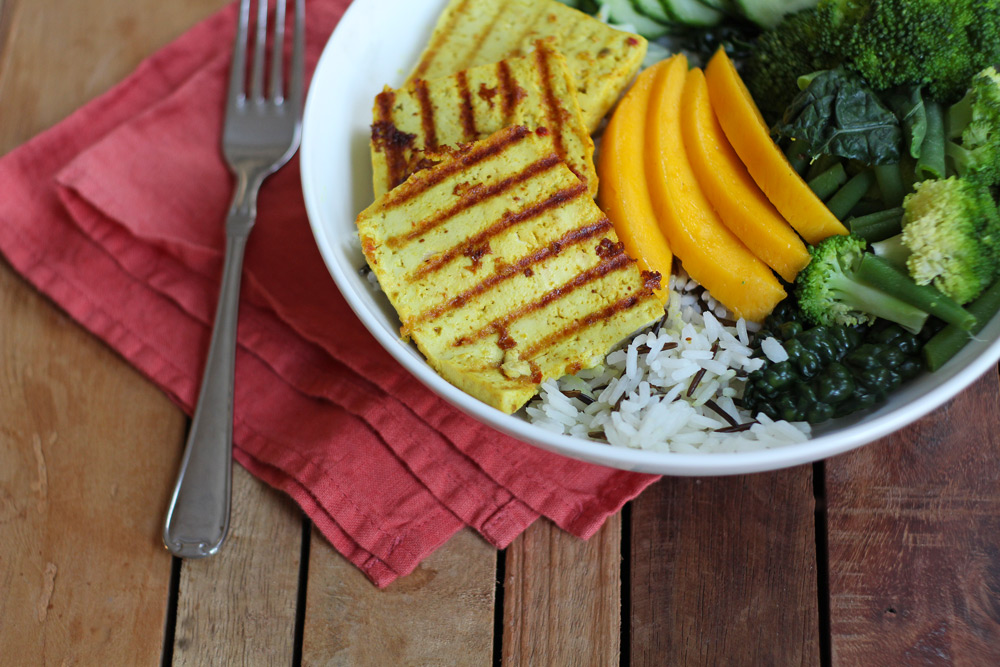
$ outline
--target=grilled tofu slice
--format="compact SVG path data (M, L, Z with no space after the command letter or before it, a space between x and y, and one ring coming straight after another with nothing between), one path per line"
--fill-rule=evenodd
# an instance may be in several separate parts
M440 78L416 80L398 90L386 89L375 98L371 142L374 190L377 197L401 182L415 170L440 159L440 154L513 125L523 125L533 129L543 127L551 133L557 152L587 185L592 197L597 193L597 178L593 161L594 143L584 124L564 57L548 41L540 40L530 54L466 70Z
M523 54L540 38L555 38L557 47L566 58L575 83L578 100L588 131L592 133L638 71L646 52L647 42L640 36L615 29L588 15L555 0L451 0L440 16L428 44L408 80L433 78Z
M597 365L615 344L662 315L662 307L653 290L659 287L660 274L640 273L635 261L626 255L609 222L555 148L551 135L515 125L467 146L434 166L420 171L376 201L356 218L364 255L401 319L401 335L414 341L434 369L455 386L506 413L515 412L537 392L540 382Z

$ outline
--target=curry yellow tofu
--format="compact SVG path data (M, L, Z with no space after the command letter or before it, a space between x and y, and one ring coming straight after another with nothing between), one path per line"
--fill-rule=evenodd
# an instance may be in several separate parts
M450 383L506 413L515 412L537 392L540 382L596 365L615 344L662 316L662 307L653 290L659 287L660 275L640 272L634 260L626 255L609 222L591 198L586 187L556 152L551 135L514 125L461 149L437 165L420 171L377 200L357 217L357 225L365 257L400 317L402 336L413 340L432 366Z
M524 54L540 38L555 38L558 50L565 56L575 83L578 100L588 132L593 132L638 71L646 52L647 42L640 36L615 29L588 15L555 0L451 0L438 19L431 38L409 78L410 82L454 73L460 70Z
M597 178L593 162L594 144L584 124L564 57L547 42L539 41L531 53L434 79L419 79L398 90L387 89L377 95L374 103L371 142L374 193L376 198L401 182L414 171L440 159L441 154L509 126L524 125L530 128L544 127L551 132L556 150L578 176L586 182L592 196L597 194Z

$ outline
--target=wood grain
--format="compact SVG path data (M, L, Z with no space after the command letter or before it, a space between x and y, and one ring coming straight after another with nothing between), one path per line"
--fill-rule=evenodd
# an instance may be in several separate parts
M160 657L171 561L159 541L162 518L183 435L184 417L167 399L117 357L45 301L2 263L0 270L0 449L0 543L4 546L0 571L0 645L9 664L67 664L79 656L112 664L153 663ZM99 64L113 52L120 57L129 46L120 42L112 48L109 30L92 30L88 51L54 48L52 44L74 45L80 22L90 29L117 4L107 0L90 4L5 1L0 16L0 97L3 101L3 121L0 125L0 152L5 152L113 83L119 73ZM148 46L132 43L131 61L136 61Z
M630 665L815 665L819 663L819 624L816 571L814 503L811 467L806 466L783 471L745 476L702 479L664 478L632 503Z
M7 50L8 38L11 31L10 25L12 13L12 0L0 0L0 79L2 79L4 74L4 64L8 61Z
M935 665L1000 665L1000 404L997 372L991 372L945 407L897 434L826 463L830 567L832 654L835 665L906 664Z
M170 559L160 540L163 519L183 440L185 416L132 368L45 300L0 261L0 556L0 663L16 665L89 663L112 664L156 664L160 660L169 587ZM222 2L184 0L174 2L95 0L72 4L57 0L3 0L0 25L0 154L8 151L117 82L154 47L170 39Z
M292 663L294 652L294 634L303 530L301 512L291 500L253 477L240 466L234 466L233 487L233 508L229 535L223 549L212 558L182 561L173 653L173 665L287 665Z
M621 587L621 513L611 517L590 541L583 541L561 531L548 521L537 521L507 548L505 560L502 658L503 665L543 665L606 666L619 664L620 655Z
M2 262L0 268L0 515L0 662L6 664L69 664L78 659L109 664L154 664L160 657L170 574L170 559L160 539L173 472L177 464L186 419L162 394L89 335L38 297Z
M339 555L317 531L313 530L302 653L302 665L342 665L348 667L395 665L419 665L478 666L491 664L493 639L493 607L495 590L496 550L470 530L462 530L408 575L380 590L374 587L355 566Z
M123 2L116 0L88 0L84 2L66 2L62 0L5 0L4 13L9 15L9 33L0 62L0 115L0 153L53 125L87 101L108 89L131 72L140 61L225 4L228 0L173 0L169 2L142 0Z

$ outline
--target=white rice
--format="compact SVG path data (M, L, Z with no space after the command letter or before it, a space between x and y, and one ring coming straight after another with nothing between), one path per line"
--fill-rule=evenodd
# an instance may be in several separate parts
M750 336L758 327L741 319L730 325L727 310L694 282L682 275L671 277L671 293L665 318L656 327L639 333L626 344L608 354L602 366L542 384L539 396L526 407L527 418L538 426L554 432L597 440L614 446L674 452L696 453L752 451L803 442L810 437L809 424L774 421L761 414L753 415L737 406L736 400L742 393L745 376L763 365L763 360L751 357ZM762 342L762 352L774 362L788 357L779 341L770 339Z
M786 351L780 341L773 337L766 337L761 344L761 350L770 361L776 363L787 361L789 357Z

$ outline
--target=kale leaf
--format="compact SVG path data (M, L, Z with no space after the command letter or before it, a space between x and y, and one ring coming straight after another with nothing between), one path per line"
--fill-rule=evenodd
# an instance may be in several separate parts
M886 107L858 75L838 67L815 74L806 88L795 97L775 130L778 135L795 141L798 153L815 158L821 155L830 155L859 161L870 166L899 163L902 134L898 117Z

